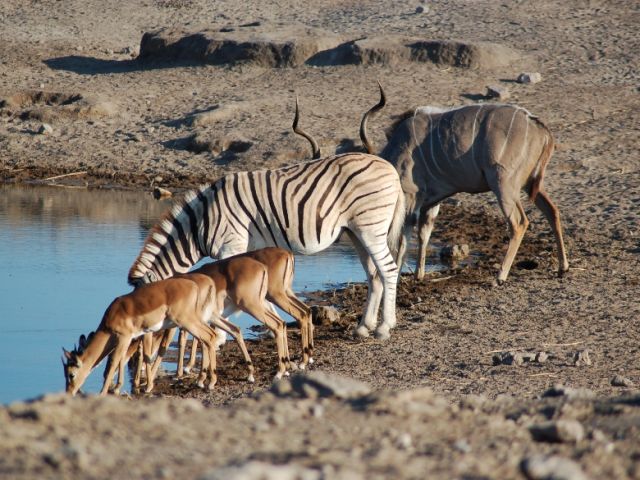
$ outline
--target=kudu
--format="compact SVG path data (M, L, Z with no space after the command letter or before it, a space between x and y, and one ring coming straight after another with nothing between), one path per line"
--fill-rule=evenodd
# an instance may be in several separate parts
M543 122L522 107L503 104L473 104L454 108L420 107L403 114L388 130L388 142L379 155L395 166L399 174L406 201L407 216L398 254L398 265L403 264L411 229L417 223L419 235L419 257L416 277L423 278L427 244L442 200L459 192L474 193L493 191L508 224L510 234L507 251L497 278L499 285L506 280L515 256L529 223L520 199L520 191L524 190L548 220L555 236L560 275L567 271L569 266L564 245L559 211L543 189L542 183L545 170L554 150L554 140L550 131ZM386 103L384 92L380 85L380 102L364 114L361 122L360 137L369 154L374 150L368 139L366 130L368 118L384 107Z

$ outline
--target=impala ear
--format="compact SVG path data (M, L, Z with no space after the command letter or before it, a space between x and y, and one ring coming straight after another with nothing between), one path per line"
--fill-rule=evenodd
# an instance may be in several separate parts
M67 351L64 347L62 348L63 352L63 356L62 359L64 364L65 359L65 357L67 361L71 359L72 355L71 352Z
M79 349L84 350L85 347L87 342L87 339L83 333L79 338L78 345Z

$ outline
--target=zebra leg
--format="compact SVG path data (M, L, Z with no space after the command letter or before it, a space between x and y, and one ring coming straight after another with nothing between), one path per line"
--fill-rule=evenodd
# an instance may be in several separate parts
M433 230L436 218L439 212L440 204L437 204L433 207L428 209L422 208L420 212L418 223L419 250L419 254L416 272L416 279L421 280L424 278L425 272L426 254L429 240Z
M369 337L369 332L374 330L376 326L378 313L383 291L383 284L378 275L377 270L373 261L363 244L354 233L347 231L348 235L351 239L365 271L367 276L368 288L368 292L367 301L364 314L354 332L354 334L362 338Z
M396 324L396 296L397 290L398 268L388 247L386 236L380 243L380 237L374 237L370 243L363 242L375 265L382 280L384 291L383 301L382 322L376 330L376 338L382 340L386 340L390 338L390 331Z

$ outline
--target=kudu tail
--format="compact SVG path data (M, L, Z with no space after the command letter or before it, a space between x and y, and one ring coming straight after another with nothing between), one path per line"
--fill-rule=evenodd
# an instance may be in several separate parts
M545 144L538 160L537 165L537 169L530 184L529 197L530 201L534 201L540 190L541 190L545 171L548 163L554 151L555 145L554 139L552 134L548 127L539 120L535 118L531 119L535 121L546 131L546 137Z
M388 235L388 244L394 258L396 258L399 246L399 241L402 234L406 218L406 204L404 192L400 189Z

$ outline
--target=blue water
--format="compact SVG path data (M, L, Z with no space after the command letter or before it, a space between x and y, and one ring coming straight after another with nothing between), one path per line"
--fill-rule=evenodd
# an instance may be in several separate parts
M50 187L0 186L0 380L0 404L64 390L64 378L61 360L62 348L72 349L79 336L96 328L106 307L117 296L130 291L126 281L128 270L136 257L149 228L169 205L169 201L155 201L148 195L132 192L74 189ZM297 257L294 289L299 292L317 290L327 285L365 280L364 272L350 245L341 245L317 255ZM82 391L95 392L101 387L102 367L91 373ZM233 319L243 328L255 323L249 316Z

